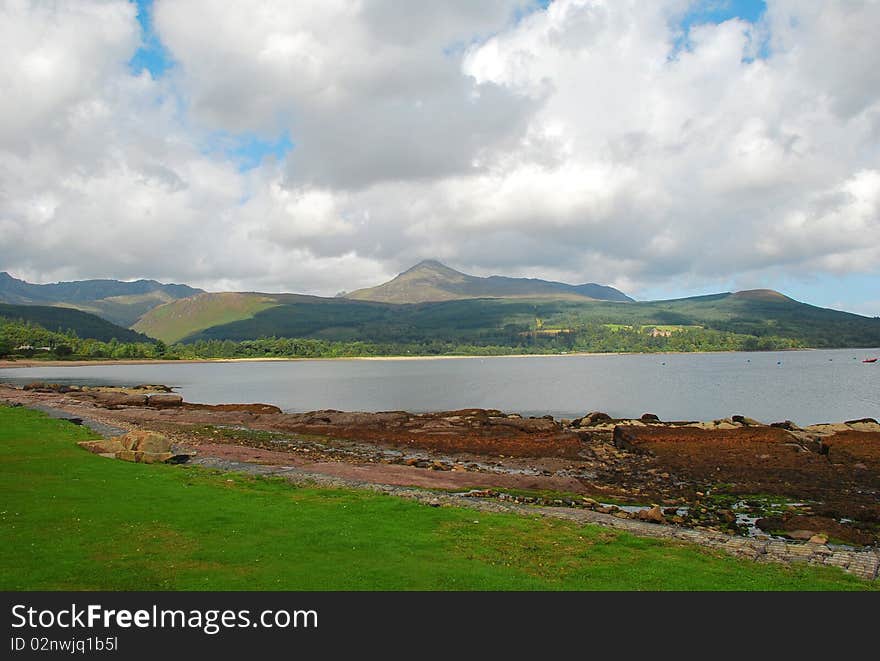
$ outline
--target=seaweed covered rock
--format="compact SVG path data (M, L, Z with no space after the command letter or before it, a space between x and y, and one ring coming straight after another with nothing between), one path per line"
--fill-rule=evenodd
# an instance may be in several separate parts
M124 392L112 391L100 392L91 393L90 395L97 405L108 408L119 406L144 406L147 401L147 396L138 394L129 394Z

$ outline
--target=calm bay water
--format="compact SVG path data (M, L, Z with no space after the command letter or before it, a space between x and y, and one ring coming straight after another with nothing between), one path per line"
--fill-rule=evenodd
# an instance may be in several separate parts
M0 369L0 381L20 384L35 381L100 385L133 385L141 383L160 383L172 386L189 401L206 403L259 402L274 404L292 412L326 409L373 411L388 410L431 411L473 407L493 408L530 415L552 414L557 417L576 417L592 410L602 410L616 417L638 416L649 411L665 419L707 420L740 413L767 422L789 419L801 424L880 416L880 363L864 364L862 358L880 355L880 350L850 349L841 350L758 353L566 356L405 360L357 360L115 365Z

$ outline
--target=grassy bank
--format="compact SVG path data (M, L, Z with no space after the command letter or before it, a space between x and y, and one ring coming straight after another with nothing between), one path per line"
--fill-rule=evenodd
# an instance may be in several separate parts
M101 458L76 448L75 441L89 439L89 431L23 408L0 408L0 589L232 589L867 589L876 587L832 569L758 565L684 546L566 522L425 506L389 496L360 491L295 488L284 482L179 467L133 464Z

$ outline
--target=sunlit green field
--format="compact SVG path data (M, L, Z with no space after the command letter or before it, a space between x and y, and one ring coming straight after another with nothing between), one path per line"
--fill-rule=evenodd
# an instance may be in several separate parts
M545 519L482 513L456 508L433 508L398 498L364 491L297 488L284 482L175 466L133 464L99 457L79 449L74 442L91 438L90 431L25 408L0 408L0 590L98 589L117 590L325 590L560 590L802 590L877 589L868 583L833 569L752 564L692 547L636 537L595 527Z

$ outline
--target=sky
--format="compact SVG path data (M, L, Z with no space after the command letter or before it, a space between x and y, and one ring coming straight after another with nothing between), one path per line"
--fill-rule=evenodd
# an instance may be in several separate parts
M880 1L767 0L449 0L424 4L386 0L138 0L79 0L72 2L0 1L0 269L35 283L103 277L183 282L210 290L289 291L327 295L381 283L422 259L437 259L466 272L610 284L642 300L767 287L810 303L880 316L880 69L877 65Z

